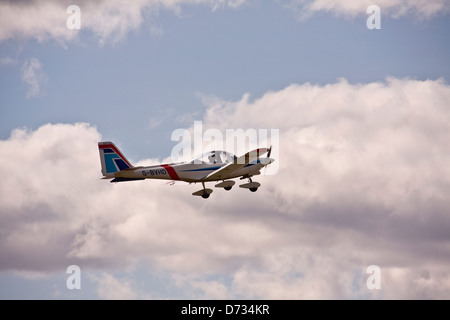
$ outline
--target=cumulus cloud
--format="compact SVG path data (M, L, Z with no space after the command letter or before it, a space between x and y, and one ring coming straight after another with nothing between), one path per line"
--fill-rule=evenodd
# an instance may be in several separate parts
M224 8L236 9L246 4L249 0L141 0L129 2L125 0L103 1L93 1L83 0L76 2L81 10L81 30L69 30L66 26L66 22L70 15L65 11L74 1L66 0L62 1L56 0L39 1L35 0L24 0L20 1L0 1L0 41L14 38L35 39L40 42L52 39L63 44L78 39L80 32L87 31L91 32L97 37L100 44L120 41L131 31L140 29L144 21L150 22L149 33L155 35L161 35L163 32L160 26L154 21L160 10L169 10L180 16L183 6L205 5L210 7L212 11ZM302 18L308 17L319 12L324 12L347 16L366 15L366 10L369 6L374 4L372 0L355 1L333 0L291 0L282 2L280 4L293 10ZM380 0L376 3L381 9L383 14L395 17L410 15L422 19L428 19L438 14L449 14L450 6L447 0L394 0Z
M450 11L450 4L445 0L394 0L379 0L375 1L369 0L352 1L340 0L292 0L287 6L295 11L303 18L308 17L319 12L326 12L341 16L354 16L366 14L366 9L371 5L377 4L381 9L382 14L386 14L395 18L410 15L424 19L428 19L438 14L448 14Z
M442 81L423 81L388 79L386 83L374 83L363 85L352 85L344 80L323 87L310 85L292 85L279 92L270 92L252 102L247 94L238 102L217 101L211 105L205 119L209 126L222 128L233 127L280 128L280 139L279 172L267 182L273 187L268 206L304 223L327 230L327 237L338 243L347 242L335 228L351 233L366 260L381 265L397 265L407 269L409 275L420 272L414 268L410 269L413 260L427 260L431 254L436 265L424 267L437 268L435 275L439 281L446 277L441 278L449 239L445 231L450 227L446 208L448 204L447 195L450 189L450 172L445 164L449 161L450 150L447 144L450 110L446 105L450 99L449 87ZM316 246L324 240L318 237ZM306 241L311 245L313 236Z
M50 39L64 44L68 42L77 40L80 32L87 31L93 33L101 45L107 42L116 42L121 40L131 31L139 29L145 21L149 23L149 33L155 35L163 34L161 27L154 21L160 10L168 10L178 15L182 15L182 8L186 6L201 5L209 6L213 12L222 8L238 9L250 1L246 0L141 0L129 2L125 0L103 1L93 1L83 0L76 2L81 10L81 30L69 30L65 24L70 15L66 11L73 1L66 0L62 1L54 0L39 1L35 0L25 0L21 1L0 1L0 41L14 38L27 39L35 39L40 42L46 41ZM293 10L302 18L308 17L319 12L324 12L346 16L366 15L366 10L369 6L374 4L372 0L356 1L332 0L291 0L282 2L280 4ZM428 19L438 14L449 14L450 6L447 0L397 0L393 1L385 0L380 0L376 3L381 9L383 14L395 17L410 15L422 19Z
M43 69L41 62L37 58L32 58L25 61L21 69L22 73L22 80L24 84L25 84L27 88L26 97L29 98L40 96L42 93L42 87L48 82L48 78Z
M161 9L171 10L177 14L181 14L181 8L186 5L208 5L214 10L223 7L236 8L244 4L246 0L149 0L129 1L123 0L105 1L93 1L81 0L76 3L81 11L81 31L87 30L95 34L101 44L110 41L114 42L122 39L127 33L140 27L145 19L154 16ZM0 1L0 41L15 38L32 38L41 42L49 39L53 39L63 43L77 39L79 30L69 30L65 24L70 15L65 11L69 6L73 5L73 1L66 0L62 1L56 0L39 1L35 0L25 0L21 1ZM161 33L160 28L151 26L151 33Z
M112 300L128 300L135 299L139 296L135 291L134 287L131 280L127 279L118 279L109 273L103 272L100 276L90 275L91 281L97 284L97 291L99 298L103 299Z
M201 188L198 184L175 188L158 181L113 184L101 179L97 145L102 135L89 124L49 124L34 130L16 129L0 146L6 157L0 164L0 271L35 272L43 273L66 269L68 265L77 264L84 270L104 270L104 274L94 277L99 296L108 297L109 287L121 297L170 297L154 291L143 293L133 279L133 267L137 264L152 274L160 274L188 298L267 298L271 299L346 298L445 298L450 293L449 270L450 219L448 215L450 183L449 157L450 86L441 80L419 81L393 78L381 83L351 84L344 80L328 85L295 84L255 99L246 94L240 101L211 100L203 120L204 130L211 128L276 128L280 129L279 171L276 175L255 177L263 186L255 194L236 188L229 192L217 189L207 201L190 194ZM366 267L377 264L381 269L381 290L368 290ZM127 270L127 276L115 277L112 270ZM146 159L137 164L153 163L169 159ZM119 146L126 155L127 146Z

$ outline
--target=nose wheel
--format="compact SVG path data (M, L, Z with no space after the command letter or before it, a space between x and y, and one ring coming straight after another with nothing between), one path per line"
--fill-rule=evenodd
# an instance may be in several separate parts
M253 182L251 178L248 179L249 182L245 184L240 185L239 187L248 189L252 192L256 192L260 186L260 183L257 182Z

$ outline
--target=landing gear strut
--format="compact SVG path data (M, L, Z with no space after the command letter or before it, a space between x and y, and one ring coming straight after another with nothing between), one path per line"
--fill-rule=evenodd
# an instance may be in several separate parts
M201 197L205 199L209 198L210 194L206 192L206 189L205 184L206 183L202 182L202 187L203 185L204 193L200 196L203 196Z
M200 196L204 199L205 199L209 198L210 194L214 191L211 189L206 189L204 181L203 183L202 181L203 189L193 193L192 195L196 196Z
M252 192L256 192L258 189L258 187L251 187L248 189ZM251 176L248 180L250 184L254 184L253 183Z

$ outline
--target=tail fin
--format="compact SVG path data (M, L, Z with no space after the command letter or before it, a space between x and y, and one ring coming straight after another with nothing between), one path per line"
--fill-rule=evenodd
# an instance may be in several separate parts
M133 167L123 154L120 151L112 142L99 142L98 145L101 163L102 171L103 176L107 178L114 178L114 173L121 171L126 169L133 168Z

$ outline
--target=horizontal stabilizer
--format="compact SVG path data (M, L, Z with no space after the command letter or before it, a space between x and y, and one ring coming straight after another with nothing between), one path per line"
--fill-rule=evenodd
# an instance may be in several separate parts
M119 182L136 181L146 180L142 178L124 178L118 177L110 181L112 183Z

